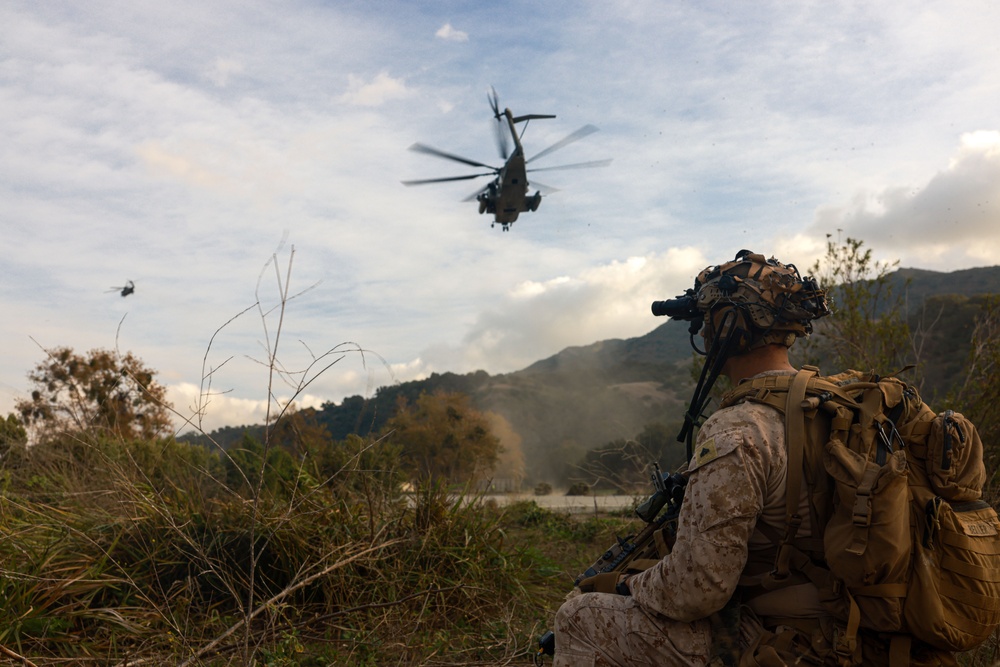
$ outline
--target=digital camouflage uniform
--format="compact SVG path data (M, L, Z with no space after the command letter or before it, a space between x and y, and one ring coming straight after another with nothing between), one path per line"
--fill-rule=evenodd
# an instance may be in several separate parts
M672 552L651 568L628 579L631 597L605 593L586 593L569 598L558 610L555 621L556 648L553 667L588 667L592 665L706 665L719 648L713 649L713 616L728 604L736 589L750 553L767 549L772 542L757 529L758 521L783 531L785 519L786 460L784 422L778 411L760 404L743 403L715 412L700 429L688 469L690 473ZM753 599L743 610L739 644L745 649L760 631L760 625L752 611L762 616L813 617L822 616L816 589L811 584L803 584ZM801 516L809 516L804 492ZM808 535L809 525L803 525L800 534Z

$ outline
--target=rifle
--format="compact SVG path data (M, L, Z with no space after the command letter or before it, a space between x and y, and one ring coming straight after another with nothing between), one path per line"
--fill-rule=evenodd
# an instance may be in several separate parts
M672 548L676 534L677 521L682 503L687 479L680 471L670 474L662 473L658 463L654 463L654 472L650 475L655 492L635 509L636 515L645 522L645 526L636 534L616 538L616 542L589 567L574 579L574 586L578 586L584 579L603 573L629 570L629 565L639 560L658 559ZM539 646L534 662L539 665L542 655L554 656L555 644L554 634L549 630L538 639Z

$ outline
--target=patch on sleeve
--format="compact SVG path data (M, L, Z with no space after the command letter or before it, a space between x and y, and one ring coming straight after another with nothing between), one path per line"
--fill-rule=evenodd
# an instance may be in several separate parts
M712 433L704 432L706 437L695 443L692 457L689 463L688 471L692 472L729 454L737 449L742 445L745 426L718 429L712 429Z
M697 447L697 451L695 452L693 468L697 468L715 459L719 454L716 445L714 437L708 439Z

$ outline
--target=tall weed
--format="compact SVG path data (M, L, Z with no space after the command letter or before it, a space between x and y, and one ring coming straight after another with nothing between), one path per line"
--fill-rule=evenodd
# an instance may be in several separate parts
M279 297L274 307L255 304L262 323L269 416L260 441L248 437L237 449L191 445L171 438L128 442L85 431L66 434L4 461L0 505L0 653L26 664L188 665L371 664L502 664L526 657L535 627L520 616L527 593L519 578L535 564L530 553L504 541L503 513L431 483L409 496L401 494L397 452L383 442L352 437L343 442L286 440L296 429L280 428L294 413L291 401L348 353L366 354L358 346L338 346L315 357L301 370L289 370L278 355L290 293L291 257L284 276L273 258ZM217 369L206 368L203 396L207 405ZM291 387L293 399L278 403L277 386ZM202 405L188 423L198 423Z

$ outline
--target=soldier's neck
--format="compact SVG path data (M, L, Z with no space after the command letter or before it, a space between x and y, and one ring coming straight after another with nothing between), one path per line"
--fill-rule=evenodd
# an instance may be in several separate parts
M728 376L733 387L745 379L766 371L786 371L793 372L797 370L790 362L788 356L788 349L780 345L767 345L741 355L730 357L723 368L723 373Z

